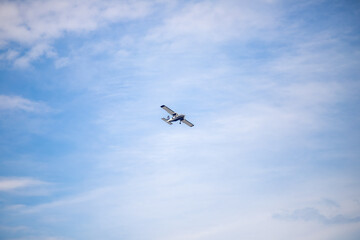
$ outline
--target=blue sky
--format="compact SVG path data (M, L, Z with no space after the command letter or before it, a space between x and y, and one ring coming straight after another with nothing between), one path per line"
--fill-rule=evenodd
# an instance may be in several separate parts
M258 0L254 1L177 1L165 0L143 1L44 1L0 1L0 239L61 240L87 239L172 240L265 239L354 240L360 238L360 127L360 65L360 6L358 1L315 0L309 1ZM160 107L163 103L186 116L196 127L176 124L169 126L160 119L167 115Z

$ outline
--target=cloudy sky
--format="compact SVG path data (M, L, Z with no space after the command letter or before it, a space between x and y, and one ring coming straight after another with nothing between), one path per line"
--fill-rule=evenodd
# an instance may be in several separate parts
M140 1L57 0L8 1L0 0L0 240L98 240L215 240L262 239L357 240L360 236L360 4L357 0L243 0L196 0L192 1L168 0ZM168 114L159 107L163 104L186 116L196 127L190 128L182 124L167 125L160 119Z

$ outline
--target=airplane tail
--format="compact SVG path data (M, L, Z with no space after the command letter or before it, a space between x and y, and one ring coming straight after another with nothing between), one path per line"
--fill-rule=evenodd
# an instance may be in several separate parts
M172 123L170 122L168 122L168 120L164 118L161 119L170 125L172 125Z

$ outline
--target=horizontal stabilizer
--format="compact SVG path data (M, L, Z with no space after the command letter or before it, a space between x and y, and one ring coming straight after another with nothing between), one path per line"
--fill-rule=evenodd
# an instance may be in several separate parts
M172 125L172 123L170 122L168 122L168 120L164 118L161 119L170 125Z

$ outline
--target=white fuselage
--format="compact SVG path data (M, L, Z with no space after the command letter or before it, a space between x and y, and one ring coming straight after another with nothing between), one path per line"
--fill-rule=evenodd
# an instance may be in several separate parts
M174 122L179 120L181 120L179 121L184 120L185 116L186 115L180 114L175 114L172 118L167 121L170 122Z

